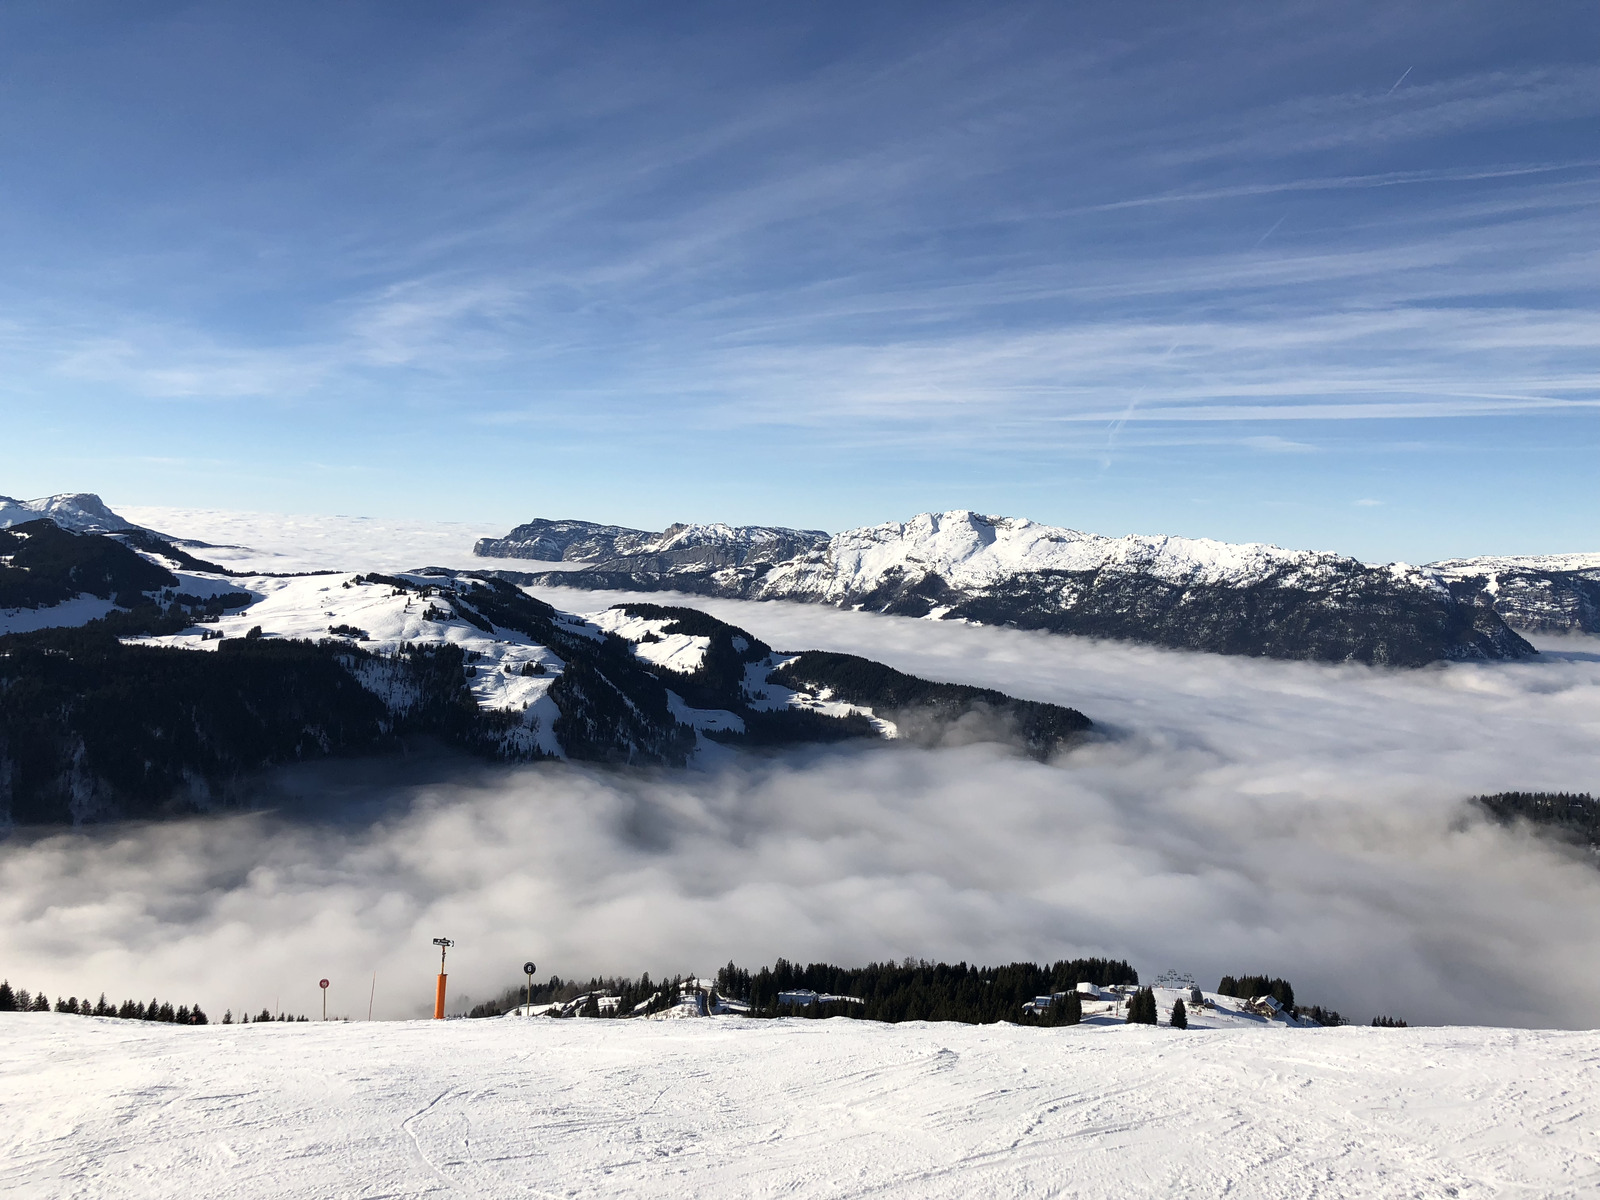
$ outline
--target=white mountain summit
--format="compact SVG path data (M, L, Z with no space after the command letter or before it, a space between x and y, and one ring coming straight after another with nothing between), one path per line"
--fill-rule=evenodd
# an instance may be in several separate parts
M22 502L7 496L0 496L0 529L48 517L59 526L72 532L101 534L119 532L137 527L109 509L97 495L90 493L66 493Z

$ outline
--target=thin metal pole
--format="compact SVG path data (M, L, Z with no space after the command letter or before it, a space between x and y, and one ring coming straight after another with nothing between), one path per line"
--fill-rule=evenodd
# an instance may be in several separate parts
M376 975L374 971L372 982L371 990L369 994L369 1006L368 1021L370 1022L372 1018L373 1001L375 997L375 983Z

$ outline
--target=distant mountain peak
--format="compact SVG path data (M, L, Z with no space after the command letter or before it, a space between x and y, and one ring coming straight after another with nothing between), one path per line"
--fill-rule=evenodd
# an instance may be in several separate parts
M588 563L613 569L667 569L673 566L740 566L753 557L774 564L828 540L826 531L759 526L735 526L722 523L675 523L659 533L582 521L537 518L515 528L503 539L481 539L474 545L474 556Z
M77 533L114 533L140 528L109 509L97 494L90 493L65 493L26 501L0 495L0 529L47 517L64 529Z

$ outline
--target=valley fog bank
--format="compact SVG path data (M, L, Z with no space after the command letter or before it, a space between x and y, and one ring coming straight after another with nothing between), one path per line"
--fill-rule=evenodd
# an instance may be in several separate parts
M0 924L5 975L25 987L201 1001L212 1014L275 1006L315 1014L319 976L334 978L329 1011L363 1017L374 970L379 1017L421 1016L431 1002L432 936L452 936L452 1004L494 995L533 957L541 973L711 971L731 957L756 966L777 956L848 963L909 955L988 962L1097 954L1129 957L1146 975L1174 965L1212 985L1219 974L1266 970L1292 978L1299 995L1362 1020L1383 1011L1420 1021L1592 1027L1600 1022L1600 871L1539 841L1462 818L1462 796L1507 788L1594 788L1600 741L1600 644L1564 642L1539 662L1398 672L1208 656L790 605L690 601L774 643L864 652L908 671L1080 706L1112 735L1045 766L982 744L936 750L865 747L761 757L724 755L697 772L634 774L553 766L465 769L455 782L384 788L387 806L364 822L309 823L261 814L16 838L0 846ZM562 591L549 597L588 610L620 597Z

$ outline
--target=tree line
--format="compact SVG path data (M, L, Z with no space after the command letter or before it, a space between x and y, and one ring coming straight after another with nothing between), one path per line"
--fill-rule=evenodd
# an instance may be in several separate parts
M1295 1008L1294 989L1288 981L1263 975L1245 975L1237 977L1223 976L1217 987L1218 994L1248 1000L1270 994L1284 1009L1291 1010Z
M849 968L824 963L800 964L779 957L772 966L751 970L730 961L717 972L711 996L746 1005L752 1018L800 1017L822 1019L837 1016L891 1023L920 1020L981 1024L999 1021L1041 1027L1076 1025L1082 1021L1082 1000L1076 989L1079 982L1104 987L1139 984L1138 972L1125 961L1099 958L1064 960L1049 964L1015 963L993 967L909 959ZM654 981L647 972L639 977L595 976L584 982L554 975L530 989L533 1006L568 1006L563 1015L620 1018L657 1012L676 1005L692 979L680 975ZM1318 1006L1297 1006L1291 982L1262 974L1222 977L1217 993L1246 1000L1269 994L1288 1012L1327 1027L1349 1024L1338 1012ZM470 1009L469 1017L497 1017L526 1003L530 992L520 983ZM1129 998L1126 1021L1135 1024L1159 1024L1154 989L1141 988ZM1188 1028L1188 1006L1179 999L1168 1020L1176 1028ZM781 996L801 991L840 999L784 1002ZM617 1004L599 1008L598 997L617 997ZM1047 996L1053 999L1041 1009L1029 1005ZM571 1004L587 996L585 1005Z
M149 1002L126 1000L120 1004L111 1004L102 992L97 1002L75 997L59 998L52 1004L45 992L30 993L27 989L13 989L8 981L0 981L0 1012L47 1012L186 1025L209 1025L211 1021L200 1005L173 1005L153 997ZM245 1014L236 1023L283 1022L307 1022L307 1016L284 1013L276 1015L264 1008L255 1018ZM236 1024L230 1008L224 1015L220 1024Z
M1080 981L1104 986L1138 983L1138 973L1125 961L1094 958L1059 961L1049 965L1016 963L995 967L912 960L877 963L858 968L844 968L828 964L802 965L780 958L771 966L752 972L730 962L718 972L717 985L721 994L750 1003L753 1016L785 1016L779 993L802 990L859 998L863 1003L840 1005L843 1014L892 1023L913 1020L955 1021L972 1024L1022 1020L1022 1006L1039 996L1072 991Z
M76 996L56 1000L53 1006L44 992L32 993L25 989L13 989L8 981L0 981L0 1012L53 1012L87 1016L108 1017L190 1025L205 1025L209 1023L208 1017L198 1004L177 1006L152 998L148 1003L128 1000L119 1005L109 1004L104 993L93 1003L86 997L80 1000Z
M609 1018L652 1014L676 1005L682 996L686 977L679 975L654 981L647 971L637 978L620 976L594 977L585 982L553 975L543 984L536 983L529 989L526 984L508 986L497 998L474 1005L466 1015L470 1018L498 1017L527 1003L537 1006L564 1006L586 995L590 1002L564 1015ZM600 996L618 997L618 1003L602 1010L598 1002Z
M1600 852L1600 801L1588 793L1514 792L1477 796L1474 802L1499 824L1510 825L1520 819L1538 828L1546 829L1561 838Z

